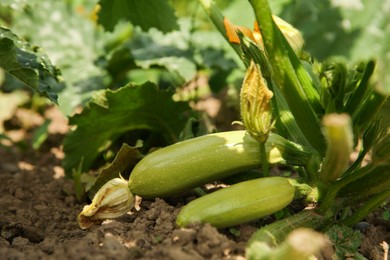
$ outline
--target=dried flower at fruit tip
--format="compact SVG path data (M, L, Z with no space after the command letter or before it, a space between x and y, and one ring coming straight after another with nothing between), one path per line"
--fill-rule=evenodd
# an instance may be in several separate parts
M126 213L132 209L134 205L134 195L130 192L127 181L121 178L114 178L101 187L94 197L91 204L84 207L81 213L79 214L78 219L79 226L83 229L86 229L95 224L100 224L103 220L115 218L120 216Z
M241 90L240 96L241 104L241 115L243 123L247 130L253 138L260 142L266 142L269 133L273 127L271 106L270 101L273 96L273 92L268 89L266 81L262 76L259 66L252 61L247 70Z

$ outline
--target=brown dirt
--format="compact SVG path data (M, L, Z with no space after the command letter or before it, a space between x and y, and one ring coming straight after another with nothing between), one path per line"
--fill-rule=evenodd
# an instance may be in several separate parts
M226 230L218 230L208 225L197 225L191 228L181 229L174 222L182 204L180 201L166 201L159 199L142 202L140 210L132 212L116 220L108 221L87 230L81 230L78 226L76 217L83 207L83 203L78 203L75 198L72 180L64 178L63 170L60 166L63 156L60 145L64 128L58 127L38 152L22 146L0 147L0 259L176 259L244 259L245 242L256 229L254 225L243 225L236 228L240 235L236 236ZM383 208L368 217L368 228L364 229L365 239L360 251L370 259L383 259L383 249L380 244L384 241L390 242L389 223L381 219ZM24 137L28 139L31 131L23 132Z

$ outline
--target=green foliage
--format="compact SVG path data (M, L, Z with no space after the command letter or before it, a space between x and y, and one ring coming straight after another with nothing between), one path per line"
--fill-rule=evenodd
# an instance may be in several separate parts
M178 78L178 83L182 84L191 80L195 76L196 70L196 66L194 63L189 45L186 39L187 35L184 31L189 29L187 24L182 26L182 30L164 35L159 31L155 30L151 30L147 33L143 33L137 32L133 40L126 43L124 47L131 55L134 60L134 62L139 68L146 69L153 67L161 67L166 69Z
M77 200L77 201L81 201L84 199L85 193L85 187L83 186L82 179L83 173L81 168L83 163L82 164L83 160L82 159L77 167L77 168L72 169L72 175L71 175L74 182L73 186L74 186L75 195Z
M389 0L384 0L340 1L320 0L322 1L299 0L301 1L290 1L286 4L281 12L281 17L287 17L289 21L302 31L306 42L306 48L311 54L321 60L323 60L330 56L337 55L346 57L355 62L361 60L376 59L378 62L378 68L379 72L377 77L380 82L380 88L388 94L390 90L390 77L388 73L390 66L390 59L386 55L390 49L388 42L390 37L390 29L388 25L390 21L390 15Z
M234 73L239 79L252 60L259 65L267 87L273 92L272 105L272 117L276 122L274 132L299 144L299 151L305 151L305 156L294 151L287 154L295 160L287 160L289 174L296 169L299 180L290 182L296 189L295 199L307 198L305 203L316 201L317 209L294 214L292 210L285 209L275 214L278 221L256 232L251 241L275 254L289 247L288 243L278 249L272 248L281 244L289 232L303 225L315 229L325 229L334 244L338 257L356 256L362 234L344 226L328 227L334 222L352 226L382 204L389 196L389 137L383 137L385 131L378 115L390 92L389 58L390 18L390 0L335 1L281 0L269 2L265 0L240 1L210 0L189 1L147 0L100 0L98 6L94 0L44 1L6 1L0 3L0 20L13 30L0 27L0 67L16 79L54 102L58 102L61 110L66 114L71 114L76 106L83 105L92 98L79 114L72 116L68 122L73 127L64 140L65 159L63 163L67 176L74 179L77 199L81 200L86 189L82 179L87 171L101 164L100 159L110 160L117 154L112 163L101 171L89 193L91 197L108 181L121 175L125 178L143 156L137 148L127 145L144 141L146 150L156 145L155 139L162 139L157 145L167 145L210 131L205 122L198 122L187 102L173 102L173 90L196 83L198 75L208 75L210 88L215 93L225 88ZM306 41L303 52L295 52L283 35L283 28L278 28L272 18L271 8L301 30ZM223 41L229 38L225 28L224 15L239 25L252 27L255 18L259 24L264 47L247 35L237 32L241 44ZM349 139L348 149L340 150L340 142L331 136L339 136L340 132L324 137L324 129L342 129L322 121L332 113L343 114L351 123L343 140ZM33 148L39 148L47 137L48 120L34 133ZM196 10L200 4L219 32L209 31L210 26ZM15 89L11 77L0 74L0 83L7 91ZM351 147L356 149L359 139L362 145L357 159L349 166ZM361 162L371 149L373 162L362 168ZM243 173L230 182L242 182L242 178L257 178L258 175ZM349 217L339 213L343 207L351 207ZM280 151L291 150L284 144L273 143ZM38 47L30 47L24 39L34 46L39 45L49 56L55 67ZM1 134L0 138L5 142L8 136ZM230 229L232 234L239 235L236 229ZM142 83L150 79L156 83ZM264 162L264 172L269 169ZM222 12L216 5L223 6ZM8 112L2 119L9 118ZM202 163L201 155L197 160Z
M358 249L362 241L363 236L360 232L349 227L336 225L331 226L326 233L329 238L334 245L335 246L336 254L340 259L344 259L347 257L352 257L357 260L359 255L358 253Z
M32 44L40 46L47 54L55 65L60 69L65 87L62 91L58 93L59 99L59 106L62 112L68 115L71 114L75 107L86 102L90 98L94 91L105 88L104 81L106 73L97 66L95 62L103 51L103 47L107 36L102 30L97 27L93 20L88 17L93 10L85 1L79 4L74 1L45 1L34 0L27 1L23 8L13 10L12 15L13 17L11 27L14 32L26 39Z
M57 103L57 98L56 89L58 92L58 82L60 73L57 68L54 67L46 56L38 52L37 47L32 47L22 39L7 29L0 27L0 67L13 76L37 92L49 98L52 102Z
M382 215L383 220L389 221L390 219L390 211L389 210L385 210Z
M183 18L179 20L180 29L175 31L163 34L162 32L155 29L151 29L147 32L143 32L137 29L132 30L132 37L128 39L116 47L107 55L100 60L101 66L107 70L115 81L122 80L127 76L127 72L138 70L149 71L149 77L153 69L159 69L168 72L169 82L174 87L183 85L192 80L195 76L198 70L205 69L212 69L212 79L219 77L216 85L210 83L211 88L217 92L224 87L226 87L226 79L237 66L236 62L229 55L230 49L226 50L223 39L220 38L216 32L194 32L190 35L191 27L191 20Z
M157 28L163 32L169 32L178 29L178 27L174 11L167 0L118 0L114 1L106 0L101 0L99 3L103 9L98 14L99 18L98 22L103 25L106 30L112 31L120 19L125 19L135 25L139 26L146 31L151 28Z
M114 159L111 164L104 168L100 170L99 174L94 184L88 192L90 198L92 199L99 189L107 182L114 178L122 177L127 179L129 174L134 167L144 156L139 152L139 146L131 147L124 143Z
M177 141L186 121L186 117L183 113L188 112L189 108L186 103L174 102L172 99L172 94L168 92L159 91L155 85L151 83L146 83L139 86L130 84L115 91L109 90L97 93L85 108L81 114L77 114L70 118L69 124L78 126L67 135L64 141L64 151L66 155L63 162L64 169L68 173L79 164L80 160L83 158L82 172L90 168L100 153L106 149L120 136L132 130L143 129L162 134L167 143L173 143Z
M34 132L32 140L32 147L37 150L38 149L40 148L42 144L46 141L49 135L48 130L49 125L51 122L51 120L50 119L46 119L44 123L37 128Z

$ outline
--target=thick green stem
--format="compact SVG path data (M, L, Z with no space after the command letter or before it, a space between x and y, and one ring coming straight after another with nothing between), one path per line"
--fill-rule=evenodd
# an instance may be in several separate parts
M372 197L360 208L350 217L344 220L343 224L350 226L354 226L355 225L365 218L368 214L372 212L380 206L390 195L390 190L387 190Z
M318 201L319 196L318 192L318 188L310 186L307 182L307 180L301 178L299 179L294 179L290 178L289 181L294 187L295 189L295 194L294 199L300 199L304 198L306 202L315 203L319 202Z
M312 210L304 210L287 218L275 222L262 228L254 233L248 242L248 246L256 242L265 243L271 247L275 247L279 245L285 238L289 233L295 229L305 227L313 229L320 229L329 224L329 219L319 214Z
M284 43L283 35L273 21L271 11L267 0L252 0L251 3L254 9L257 21L259 25L262 35L265 49L272 67L275 81L285 97L291 111L295 117L296 121L306 138L315 149L324 156L326 148L325 139L322 132L320 121L315 112L304 89L307 91L316 91L314 86L310 84L310 79L306 80L301 79L304 75L309 78L306 71L303 71L299 68L303 67L298 58L289 45ZM309 86L304 86L301 84L306 84ZM297 73L301 75L298 77Z
M369 80L371 77L374 71L375 67L375 62L373 61L369 61L366 66L363 76L356 90L355 90L345 106L345 112L346 112L352 115L356 110L361 103L362 100L365 94L367 93Z
M388 97L388 95L383 94L379 92L375 89L370 96L365 100L364 100L354 113L353 112L352 118L354 125L359 124L359 125L363 125L372 120L378 113L386 101Z
M358 157L353 163L343 174L345 176L346 176L352 173L361 163L364 159L367 153L367 151L366 150L362 150L359 154Z
M320 208L320 212L324 213L331 209L335 202L336 197L338 192L344 187L350 183L364 176L369 173L374 168L372 167L368 166L366 167L361 169L353 174L347 176L342 179L339 180L334 183L328 188L325 196L323 200L322 201Z
M266 153L267 153L266 149L265 148L265 144L264 142L260 142L259 144L260 148L260 152L262 165L262 172L264 177L268 177L269 175L269 166L267 158L268 157Z

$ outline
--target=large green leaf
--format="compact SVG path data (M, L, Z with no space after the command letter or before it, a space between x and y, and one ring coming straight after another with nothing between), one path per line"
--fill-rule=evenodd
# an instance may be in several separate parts
M181 25L180 31L176 31L171 33L163 34L159 30L152 29L147 33L136 31L133 39L126 44L126 48L130 51L136 65L144 69L147 69L153 67L162 67L175 74L181 79L181 83L183 84L191 80L195 76L196 70L196 66L192 58L193 54L191 49L187 40L189 28L189 24L184 22Z
M179 28L176 22L176 18L173 10L166 0L114 0L116 1L108 0L100 0L101 9L98 14L99 18L99 23L103 25L106 30L112 31L119 20L124 19L129 20L132 24L140 26L145 31L153 27L157 28L163 32L168 32Z
M37 49L32 47L23 40L6 28L0 27L0 67L13 76L37 92L49 98L52 102L57 103L57 95L54 89L59 87L58 81L59 73L58 69L54 67L46 56L38 52Z
M184 127L186 120L184 113L189 111L188 103L173 102L171 93L159 91L155 85L151 83L146 83L142 85L128 85L115 91L108 90L98 93L83 111L83 112L70 118L70 124L77 127L67 135L64 141L64 147L65 157L63 163L64 168L68 174L78 166L83 157L82 171L84 171L90 168L100 153L109 147L112 142L121 135L127 133L131 130L141 129L145 129L162 134L168 143L173 143L177 141L181 131Z
M187 19L179 19L180 30L164 34L156 29L151 29L146 33L137 28L132 33L132 38L122 44L106 56L106 60L101 63L109 71L113 78L117 79L126 76L127 71L137 68L147 70L156 68L168 71L175 87L181 86L193 79L198 69L211 68L214 73L222 72L227 75L237 66L236 62L232 59L237 57L229 47L219 35L218 33L214 32L197 31L191 34L191 22ZM227 87L225 81L224 87Z

